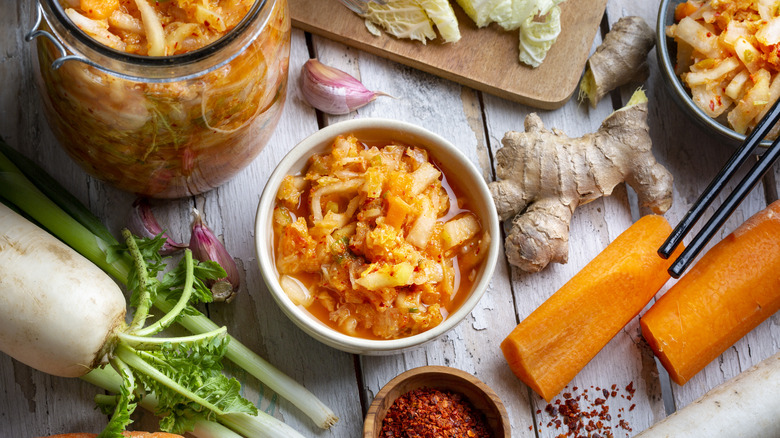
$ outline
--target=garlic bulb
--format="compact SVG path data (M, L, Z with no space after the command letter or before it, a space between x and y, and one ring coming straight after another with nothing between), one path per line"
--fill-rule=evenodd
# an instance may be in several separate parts
M302 66L301 83L301 88L303 96L311 106L327 114L346 114L371 102L379 96L389 96L388 94L369 90L358 80L344 71L325 65L315 59L310 59Z

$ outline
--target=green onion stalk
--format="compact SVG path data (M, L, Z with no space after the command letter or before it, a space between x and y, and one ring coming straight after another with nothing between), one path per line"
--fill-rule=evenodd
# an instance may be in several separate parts
M0 140L0 201L30 218L119 281L126 285L140 280L133 277L134 261L126 252L118 252L119 242L97 218L78 200L36 164ZM262 382L272 390L289 401L312 419L319 428L327 429L339 420L334 412L302 385L280 371L230 335L226 335L227 343L225 357ZM196 336L215 332L219 327L191 305L186 305L186 309L179 309L177 322ZM148 301L163 312L168 313L177 305L164 296L138 298L140 306L136 313L145 319L148 309L143 301ZM242 428L247 436L264 436L253 432L252 426L246 426L248 415L227 414L218 417L220 422L228 421L235 427ZM156 329L147 327L142 334L148 334ZM140 326L143 320L137 319L131 325Z

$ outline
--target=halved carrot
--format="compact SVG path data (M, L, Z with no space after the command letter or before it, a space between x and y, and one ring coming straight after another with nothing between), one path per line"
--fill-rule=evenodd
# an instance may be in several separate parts
M780 201L776 201L765 209L756 214L711 249L665 294L652 306L640 320L643 335L674 381L682 385L746 334L767 318L780 310Z
M561 391L575 376L618 332L640 312L669 278L667 270L672 261L657 256L657 251L671 231L671 227L662 216L650 215L643 217L625 231L569 281L518 325L500 345L510 367L517 377L548 401Z

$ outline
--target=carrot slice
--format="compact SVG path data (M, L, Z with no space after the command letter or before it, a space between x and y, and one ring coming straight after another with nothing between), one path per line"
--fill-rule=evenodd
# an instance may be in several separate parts
M776 201L765 209L757 213L711 249L671 288L646 313L640 320L643 335L676 384L682 385L746 334L780 309L780 201Z
M684 18L692 14L697 10L698 10L698 6L689 2L687 2L678 4L675 8L675 12L674 17L675 22L678 22Z
M643 217L625 231L553 295L519 324L501 344L503 354L516 376L548 402L566 386L575 376L618 332L640 312L669 278L667 271L673 259L665 260L657 255L657 251L671 231L671 227L662 216L649 215Z

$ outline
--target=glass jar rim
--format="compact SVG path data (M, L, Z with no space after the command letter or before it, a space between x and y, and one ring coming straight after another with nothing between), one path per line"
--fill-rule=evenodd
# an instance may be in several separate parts
M118 63L138 68L151 69L160 69L193 65L203 62L235 43L253 29L253 25L268 3L274 4L276 0L256 0L250 9L235 27L213 42L200 48L184 53L166 56L151 56L129 53L114 49L99 42L81 29L67 16L63 7L58 0L39 0L45 11L50 13L70 36L74 38L80 44L97 55ZM167 75L157 78L144 78L119 72L114 69L91 62L85 62L107 73L128 79L156 82L169 82L188 79L200 76L216 69L228 63L245 49L245 44L233 55L209 67L190 74L171 76ZM62 37L55 31L56 37L62 42ZM78 57L74 60L87 61ZM70 50L73 50L72 44L68 44Z

